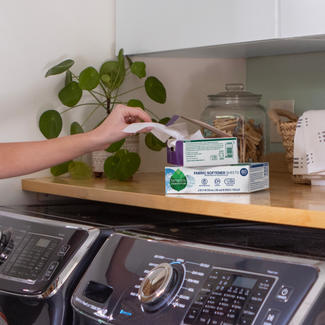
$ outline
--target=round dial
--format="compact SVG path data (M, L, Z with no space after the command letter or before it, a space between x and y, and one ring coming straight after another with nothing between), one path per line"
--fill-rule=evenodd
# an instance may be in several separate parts
M157 266L150 271L146 276L142 282L139 289L138 293L138 297L143 306L144 310L151 312L155 311L161 308L167 304L171 303L181 286L183 282L184 278L184 266L179 263L170 264L166 263L162 263Z

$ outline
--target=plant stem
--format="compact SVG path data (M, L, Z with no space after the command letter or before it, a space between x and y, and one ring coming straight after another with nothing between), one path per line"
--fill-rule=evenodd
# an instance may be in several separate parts
M84 104L79 104L64 110L65 111L63 111L59 114L62 114L66 112L68 112L68 111L81 106L85 106L98 105L98 103L82 103Z
M88 90L88 91L94 98L98 103L99 104L103 107L105 108L105 102L101 102L91 90ZM72 73L73 76L78 80L79 80L77 76Z
M90 113L82 124L81 126L83 127L85 124L95 112L101 105L96 105L98 106L94 108L91 113Z
M105 88L105 86L101 80L100 79L99 84L102 89L104 93L106 98L110 96L109 90Z
M141 86L134 88L130 90L120 94L117 96L112 96L112 98L118 98L116 97L121 96L136 90L142 88L144 88L144 86Z
M109 97L107 97L106 110L108 116L111 110L110 108L111 104L111 98Z
M88 91L94 98L98 103L99 104L103 107L105 108L105 104L106 100L105 102L101 102L95 95L93 92L88 90Z
M91 90L96 94L106 98L106 91L105 94L103 94L97 91Z

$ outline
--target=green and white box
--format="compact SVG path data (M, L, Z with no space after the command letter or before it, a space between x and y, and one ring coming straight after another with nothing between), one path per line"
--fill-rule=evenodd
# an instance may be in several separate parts
M249 193L269 188L269 167L268 163L242 163L244 164L227 165L223 166L186 168L187 167L165 167L165 190L166 194L198 193Z
M167 151L167 162L174 165L187 167L208 166L213 166L233 164L238 164L238 157L237 138L232 137L230 138L216 138L193 140L178 140L174 142L172 146L168 146Z

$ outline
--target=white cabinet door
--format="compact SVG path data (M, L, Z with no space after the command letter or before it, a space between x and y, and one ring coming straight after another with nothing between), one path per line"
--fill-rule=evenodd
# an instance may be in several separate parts
M135 54L218 45L270 39L277 37L278 0L157 0L116 0L116 29L117 49L124 48L125 54Z
M284 38L286 37L290 37L309 36L325 34L325 0L280 0L279 8L280 10L280 24L279 28L280 36Z

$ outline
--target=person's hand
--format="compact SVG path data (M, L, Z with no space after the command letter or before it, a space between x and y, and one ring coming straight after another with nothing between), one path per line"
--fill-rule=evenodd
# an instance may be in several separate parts
M109 145L126 137L131 135L122 131L129 124L137 122L151 122L151 118L145 111L140 108L130 107L121 104L116 106L105 120L95 129L91 131L92 136L93 135L96 142L96 146L100 149L106 149ZM144 129L139 132L149 132L151 129Z

